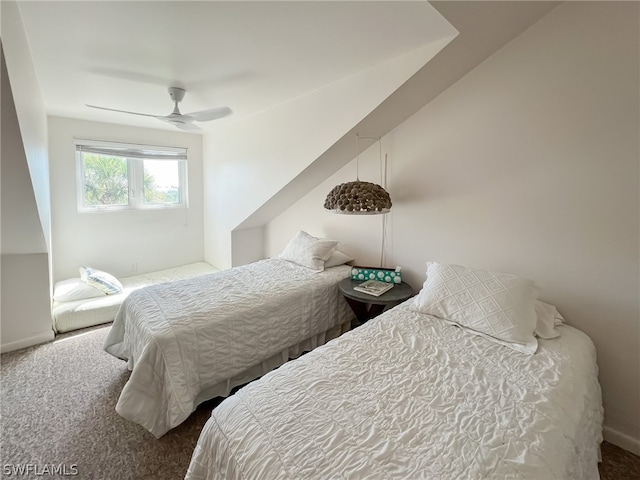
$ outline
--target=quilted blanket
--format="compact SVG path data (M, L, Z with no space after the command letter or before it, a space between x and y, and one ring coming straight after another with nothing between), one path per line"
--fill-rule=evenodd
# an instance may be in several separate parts
M106 351L127 361L132 373L121 394L115 410L123 417L140 424L157 437L183 422L207 396L209 389L237 375L292 346L349 321L352 315L336 284L349 274L349 266L332 267L319 274L281 259L269 259L208 275L144 288L131 293L120 308L106 342Z
M187 480L220 479L596 479L603 414L594 345L585 334L569 326L560 326L561 338L540 341L538 351L530 357L409 308L411 300L252 383L221 403L213 412L201 434L186 476Z

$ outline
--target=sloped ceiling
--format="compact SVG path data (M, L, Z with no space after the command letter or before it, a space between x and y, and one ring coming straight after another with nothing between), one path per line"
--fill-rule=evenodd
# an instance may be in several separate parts
M559 2L513 1L495 2L473 1L441 1L430 4L460 32L453 40L364 119L348 131L317 159L253 213L238 225L238 229L256 228L266 224L317 185L353 159L353 146L356 133L367 133L382 137L412 115L470 71L557 6ZM373 140L364 140L360 142L363 151Z
M219 1L67 2L23 1L19 3L47 114L52 115L156 128L176 128L152 118L89 109L86 104L157 115L169 115L173 106L167 92L169 85L186 88L187 94L180 107L183 113L227 105L235 112L230 117L199 126L209 127L219 122L233 122L306 94L333 82L451 35L454 29L424 1L321 1L271 2Z

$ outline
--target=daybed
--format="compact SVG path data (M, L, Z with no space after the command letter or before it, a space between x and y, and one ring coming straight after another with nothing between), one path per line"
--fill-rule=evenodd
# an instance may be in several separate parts
M555 308L529 297L526 309L520 309L531 338L515 340L496 331L490 336L480 323L472 331L469 321L481 307L489 324L519 311L518 305L502 278L492 278L479 289L476 275L474 281L464 274L445 286L426 286L435 273L430 271L420 294L354 330L242 388L216 407L201 433L187 473L187 480L376 478L381 479L597 479L603 413L594 344L583 332L562 323ZM547 332L549 339L533 336L534 329ZM425 298L424 290L430 290L432 299ZM441 317L425 312L440 310Z
M205 262L199 262L191 264L135 276L120 278L123 287L122 293L107 295L98 291L95 297L69 301L56 301L54 296L52 307L52 317L55 331L60 333L105 323L113 321L120 306L124 300L132 292L143 287L218 272L217 268ZM74 281L80 282L80 278L57 282L54 292Z
M127 361L132 373L120 396L115 410L123 417L141 425L158 438L184 421L202 401L218 396L227 396L233 387L255 379L305 351L310 350L349 330L353 314L338 289L338 283L350 274L350 266L342 265L325 268L325 262L333 253L337 242L318 239L301 232L283 252L282 258L268 259L201 277L149 287L133 292L122 305L106 341L105 349L110 353Z

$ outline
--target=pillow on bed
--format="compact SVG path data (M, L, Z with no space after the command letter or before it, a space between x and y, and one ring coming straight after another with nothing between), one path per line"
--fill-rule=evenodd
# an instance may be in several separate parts
M552 339L561 336L560 332L555 327L562 325L565 321L561 314L557 310L555 306L546 303L536 299L535 306L536 316L537 320L536 324L536 328L534 332L537 337L544 339ZM430 262L426 262L427 268L433 264L437 264L437 262L428 261Z
M554 327L561 325L564 321L564 319L557 310L555 306L543 302L538 299L535 303L535 309L537 318L537 322L535 332L536 336L543 339L551 339L559 337L562 334Z
M118 294L123 292L123 285L112 275L106 272L84 266L79 268L81 280L89 285L98 289L108 295L111 294Z
M318 272L324 271L325 261L329 259L336 248L338 242L314 237L303 231L299 231L293 239L289 242L284 251L280 254L279 258L304 266Z
M355 260L342 252L336 249L332 254L330 258L324 263L324 267L327 268L342 265L353 260Z
M75 278L61 281L55 283L53 299L59 302L65 302L99 297L107 295L104 292L86 283L79 278Z
M430 263L427 270L427 278L421 290L414 301L413 308L420 312L430 314L464 327L471 333L478 335L526 354L534 354L537 348L537 340L534 334L537 321L535 307L537 294L534 282L514 275L471 268L459 265Z

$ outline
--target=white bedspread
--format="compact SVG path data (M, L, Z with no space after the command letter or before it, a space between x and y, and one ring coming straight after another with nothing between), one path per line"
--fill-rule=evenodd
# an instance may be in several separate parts
M411 300L252 383L221 403L215 410L201 433L186 478L190 480L205 479L540 479L596 479L603 414L594 345L585 334L569 326L559 327L561 338L541 341L536 355L524 355L426 315L409 310Z
M333 267L320 274L283 260L270 259L204 276L145 288L131 293L119 310L105 345L106 351L127 361L132 373L121 394L116 409L120 415L143 426L157 437L183 422L194 410L199 403L207 399L210 388L241 373L289 347L349 321L353 317L336 284L349 275L349 266Z

